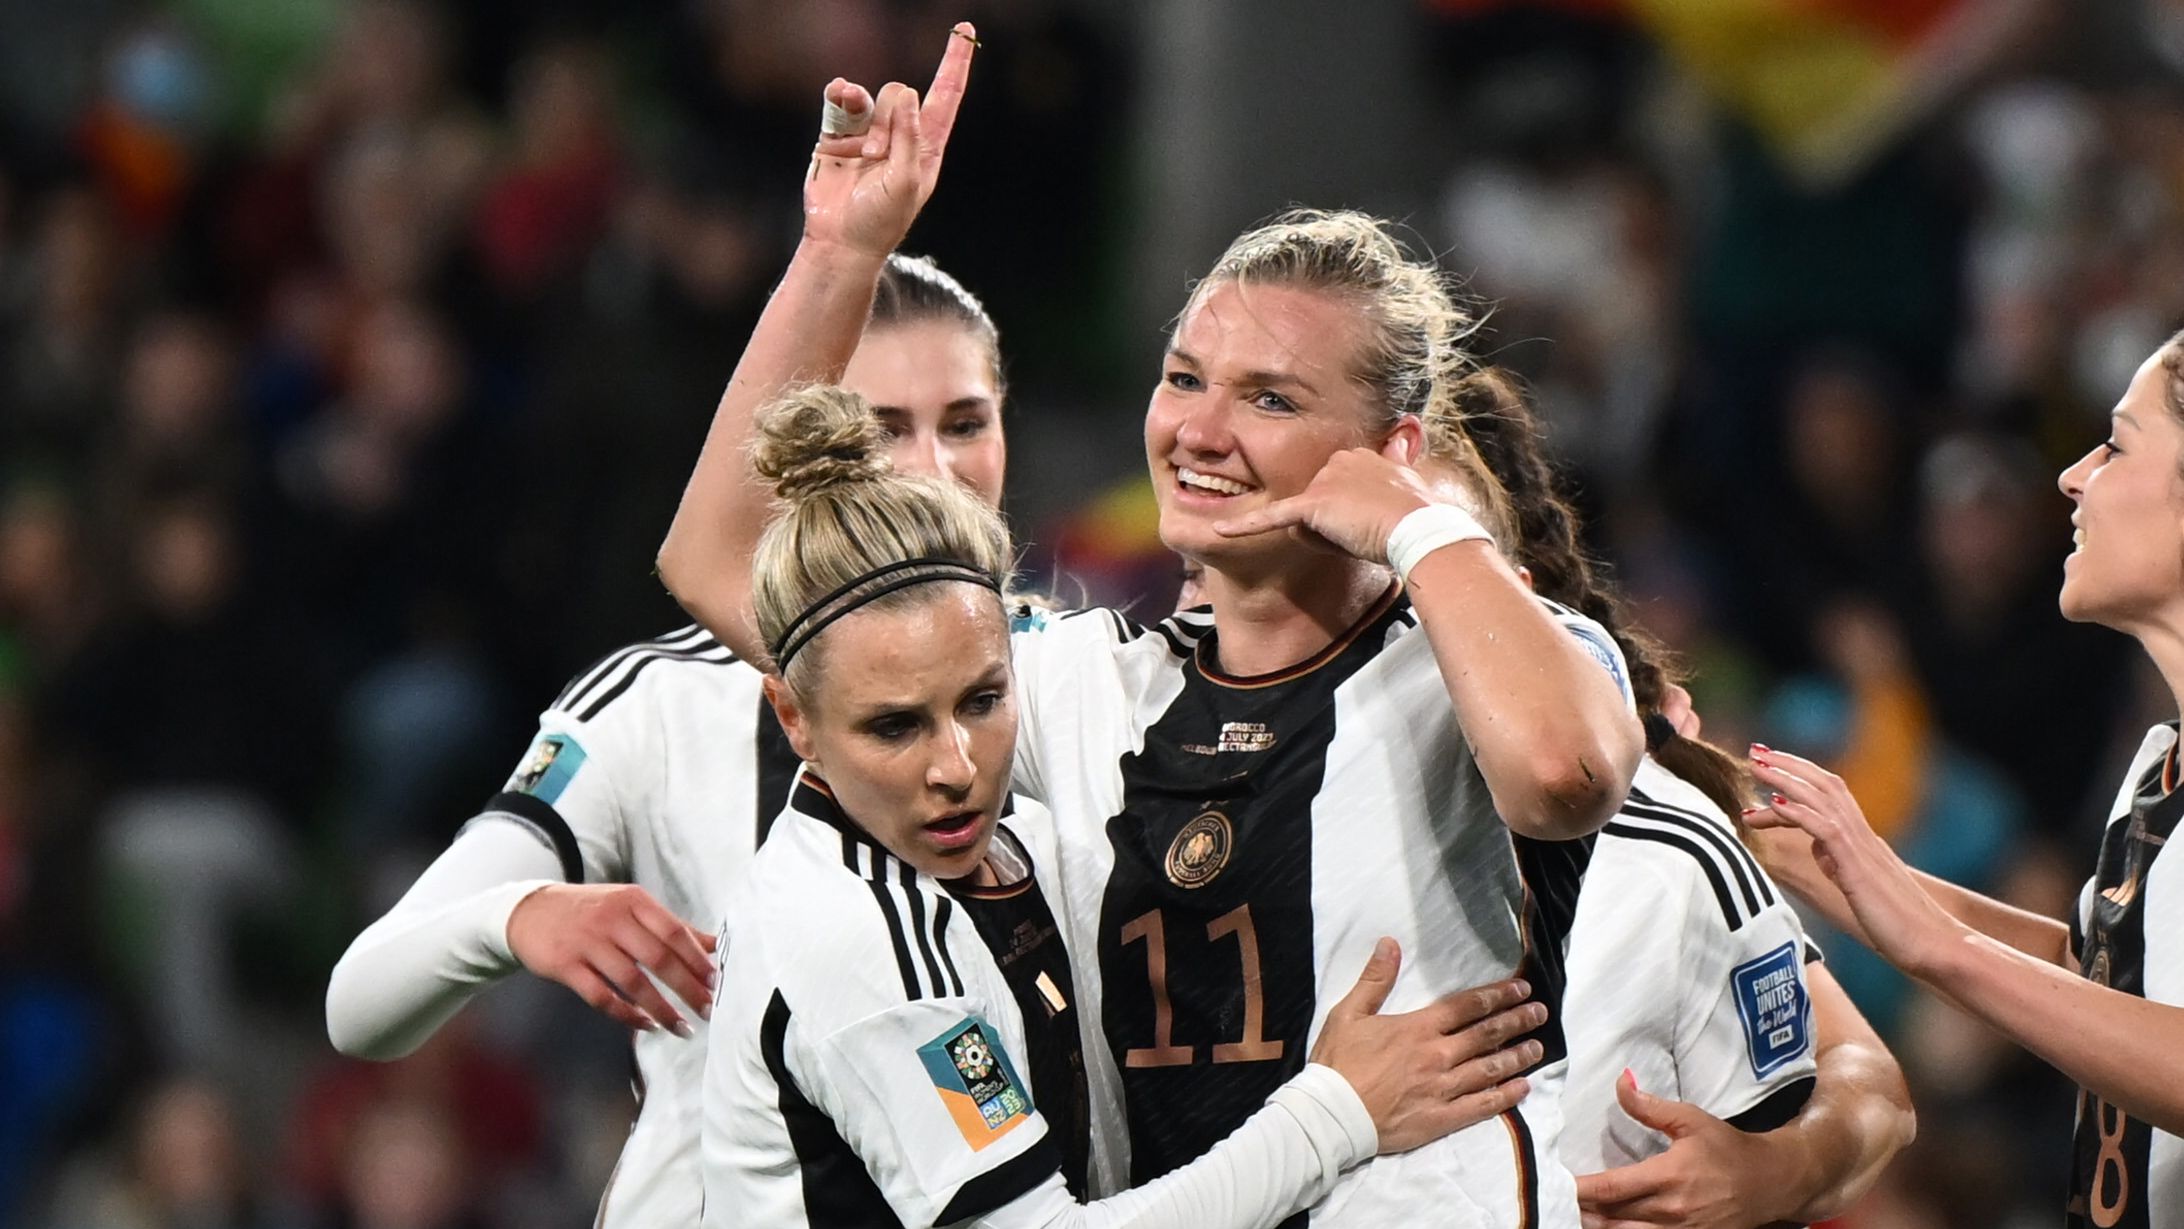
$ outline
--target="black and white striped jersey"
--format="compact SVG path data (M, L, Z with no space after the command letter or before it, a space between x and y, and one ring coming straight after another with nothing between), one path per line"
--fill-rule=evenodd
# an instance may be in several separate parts
M1211 616L1193 610L1144 628L1109 610L1077 611L1016 642L1020 723L1016 786L1054 811L1071 915L1092 922L1093 960L1080 960L1080 994L1101 1024L1126 1108L1131 1178L1142 1182L1198 1157L1303 1064L1328 1010L1349 988L1382 934L1399 940L1406 963L1387 1010L1416 1009L1441 994L1506 977L1526 960L1525 889L1510 835L1495 813L1423 631L1403 594L1394 590L1324 652L1280 675L1237 679L1213 667ZM1431 1207L1450 1225L1576 1225L1573 1181L1555 1156L1560 1062L1534 1075L1535 1093L1520 1110L1402 1156L1381 1157L1351 1173L1309 1216L1311 1224L1402 1224ZM1555 617L1621 673L1621 656L1597 624L1554 606Z
M2095 872L2083 888L2072 922L2072 944L2082 975L2099 984L2166 1004L2184 1006L2184 858L2160 856L2184 817L2184 790L2178 789L2177 725L2169 722L2149 730L2116 797ZM2090 1093L2081 1093L2078 1105L2067 1222L2075 1229L2184 1229L2184 1139L2132 1117Z
M1051 855L1051 821L1034 802L1011 807L998 822L991 861L1009 886L978 891L926 877L886 852L837 806L823 782L808 773L729 901L721 942L722 977L705 1076L703 1159L706 1225L834 1229L974 1223L1017 1229L1123 1225L1216 1229L1264 1224L1326 1190L1342 1167L1371 1154L1373 1125L1347 1084L1326 1068L1312 1068L1214 1155L1163 1183L1083 1207L1085 1110L1076 987L1042 883Z
M667 909L705 931L717 927L727 886L734 883L786 799L799 765L762 695L762 672L739 660L704 629L693 626L612 652L574 678L540 717L538 734L513 776L473 823L513 820L531 828L558 851L567 881L633 883L649 889ZM697 1146L705 1040L703 1029L687 1040L662 1030L636 1034L633 1041L641 1098L638 1116L601 1207L602 1229L696 1222L701 1195Z
M1687 1102L1749 1130L1768 1130L1792 1118L1811 1092L1815 1068L1810 999L1805 980L1806 943L1799 917L1741 842L1731 821L1700 791L1647 757L1640 763L1629 799L1616 817L1595 837L1568 945L1564 1022L1570 1056L1560 1153L1573 1172L1583 1174L1628 1164L1665 1150L1668 1140L1632 1121L1616 1101L1615 1082L1627 1067L1647 1092Z

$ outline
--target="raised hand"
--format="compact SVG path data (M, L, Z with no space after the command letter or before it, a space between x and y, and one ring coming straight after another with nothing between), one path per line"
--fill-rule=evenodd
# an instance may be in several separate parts
M1385 564L1388 536L1405 515L1438 500L1425 477L1411 464L1414 441L1399 433L1378 450L1360 447L1334 453L1303 492L1214 523L1216 531L1230 538L1286 529L1312 542L1366 561Z
M1768 805L1745 812L1744 821L1755 828L1792 827L1813 837L1813 861L1840 891L1875 952L1915 976L1945 942L1965 929L1932 898L1889 844L1873 831L1854 796L1839 776L1803 758L1753 744L1750 762L1755 779L1771 793Z
M1382 1155L1406 1151L1514 1108L1530 1090L1520 1073L1540 1059L1539 1041L1509 1042L1546 1022L1545 1005L1525 1001L1530 987L1514 979L1454 993L1414 1012L1380 1015L1400 966L1400 952L1393 939L1381 939L1353 989L1332 1007L1311 1053L1311 1061L1333 1067L1350 1083L1373 1118Z
M804 193L805 237L811 241L839 243L869 255L883 256L897 248L933 191L967 82L976 39L971 23L960 22L949 32L947 46L925 99L909 86L891 81L874 97L865 87L837 78L824 89L829 114L848 122L845 131L820 133Z
M1697 1229L1744 1229L1785 1219L1796 1207L1780 1207L1787 1182L1773 1141L1768 1135L1747 1133L1693 1105L1645 1093L1628 1070L1616 1083L1618 1103L1633 1120L1670 1138L1668 1150L1635 1164L1576 1178L1583 1229L1635 1229L1640 1226L1668 1225Z
M512 954L531 972L567 986L595 1009L638 1032L663 1028L687 1038L695 1031L645 974L650 973L702 1016L709 1016L716 975L711 955L716 939L672 914L642 887L623 885L549 885L527 895L510 915L506 933Z

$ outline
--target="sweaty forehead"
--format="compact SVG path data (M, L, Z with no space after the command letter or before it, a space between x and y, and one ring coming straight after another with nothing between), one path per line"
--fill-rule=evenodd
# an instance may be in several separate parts
M1226 281L1215 284L1196 297L1177 330L1171 346L1204 364L1264 370L1293 370L1309 379L1352 369L1361 328L1353 305L1333 293L1302 287Z

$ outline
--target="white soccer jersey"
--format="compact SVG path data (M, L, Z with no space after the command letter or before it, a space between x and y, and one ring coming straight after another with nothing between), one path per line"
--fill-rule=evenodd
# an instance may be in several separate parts
M762 675L695 626L615 651L577 676L541 716L539 732L510 779L396 908L357 939L329 991L329 1027L344 1050L386 1058L412 1049L487 984L520 968L505 946L506 917L521 897L544 882L637 883L672 912L708 933L718 925L723 899L786 798L799 765L761 697ZM634 1036L640 1103L637 1119L601 1205L600 1224L610 1228L696 1223L702 1196L698 1164L699 1090L705 1052L704 1022L684 1009L699 1033L687 1041L662 1030Z
M1631 1120L1616 1101L1615 1082L1627 1067L1645 1091L1685 1102L1750 1130L1768 1130L1792 1118L1810 1092L1815 1069L1809 995L1804 978L1805 940L1797 915L1739 840L1729 819L1700 791L1647 757L1640 763L1628 801L1594 841L1568 945L1564 1022L1571 1060L1563 1100L1562 1159L1578 1175L1628 1164L1667 1149L1666 1139Z
M2166 1004L2184 1006L2184 858L2159 856L2175 837L2184 808L2174 757L2178 734L2175 723L2150 729L2120 788L2101 847L2097 869L2083 889L2072 922L2072 947L2084 976L2100 984ZM2153 1128L2089 1094L2080 1094L2067 1220L2072 1229L2184 1229L2184 1138Z
M1231 679L1200 663L1213 632L1209 614L1188 611L1145 629L1108 610L1079 611L1016 643L1020 723L1016 787L1045 801L1056 817L1071 915L1096 925L1078 989L1116 1060L1128 1118L1129 1173L1141 1183L1198 1157L1303 1064L1328 1010L1349 988L1382 934L1401 942L1406 965L1386 1009L1416 1009L1441 994L1508 976L1527 960L1519 863L1457 721L1429 644L1405 598L1395 591L1316 658L1275 676ZM1560 1037L1549 1032L1550 1058L1521 1109L1418 1150L1359 1167L1310 1213L1311 1224L1404 1224L1429 1208L1444 1225L1575 1226L1574 1183L1556 1157ZM1621 657L1599 625L1551 604L1554 614L1622 677Z
M1084 1208L1070 1192L1082 1189L1084 1097L1072 972L1042 886L1049 818L1031 802L1003 814L994 841L1021 868L1008 888L981 890L937 882L888 854L842 813L823 784L807 774L730 902L721 942L722 978L705 1078L704 1164L707 1226L856 1227L974 1223L1008 1227L1102 1225L1220 1229L1265 1224L1327 1189L1340 1169L1372 1152L1372 1123L1339 1075L1314 1067L1206 1160L1158 1185Z

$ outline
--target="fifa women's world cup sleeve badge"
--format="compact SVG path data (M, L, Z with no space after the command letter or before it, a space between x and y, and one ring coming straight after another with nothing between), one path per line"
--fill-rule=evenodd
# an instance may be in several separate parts
M531 754L505 787L508 792L528 794L550 805L556 802L587 757L584 748L573 738L564 734L542 735L534 745Z
M973 1151L982 1149L1028 1119L1033 1107L1023 1084L1004 1051L994 1044L992 1028L977 1017L969 1017L918 1049L919 1055L953 1121Z

